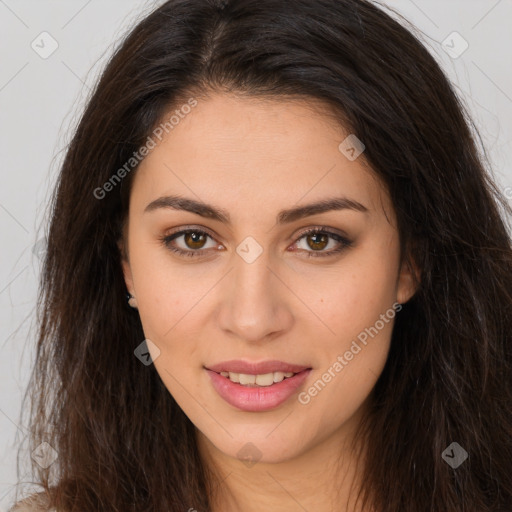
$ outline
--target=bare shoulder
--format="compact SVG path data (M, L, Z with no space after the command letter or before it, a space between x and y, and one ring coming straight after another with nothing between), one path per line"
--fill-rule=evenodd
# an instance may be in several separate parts
M50 508L48 498L44 493L37 493L17 503L11 508L9 512L56 512L56 508Z

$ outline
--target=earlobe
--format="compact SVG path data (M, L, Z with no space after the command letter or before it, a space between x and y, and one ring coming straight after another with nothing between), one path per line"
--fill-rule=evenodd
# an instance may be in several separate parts
M128 294L127 297L127 301L129 306L135 309L138 309L137 305L136 298L130 294Z
M403 304L409 301L414 295L419 287L420 279L420 271L414 261L413 262L410 258L403 261L398 280L397 289L397 294L396 303Z

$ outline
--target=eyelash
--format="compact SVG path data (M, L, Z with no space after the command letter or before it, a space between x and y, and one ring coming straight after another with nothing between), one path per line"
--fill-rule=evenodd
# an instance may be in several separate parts
M315 227L300 234L294 243L295 244L303 238L312 234L325 234L337 241L341 245L337 248L326 252L306 251L308 257L324 257L333 256L341 252L352 245L351 241L336 233L330 231L324 227ZM207 251L202 249L196 250L183 250L172 246L171 243L174 239L186 234L192 233L196 233L213 238L209 233L199 229L185 229L166 236L161 237L160 240L166 248L178 254L178 255L192 258L201 256L201 253Z

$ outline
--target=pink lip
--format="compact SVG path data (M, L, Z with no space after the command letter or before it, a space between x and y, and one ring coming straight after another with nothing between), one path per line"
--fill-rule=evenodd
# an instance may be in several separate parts
M277 371L298 373L310 368L309 367L297 365L275 360L271 360L255 363L239 360L230 360L213 365L209 365L206 369L218 373L223 372L241 373L254 375L261 374L272 373Z
M211 379L213 387L222 398L229 404L241 410L248 412L259 412L269 410L277 407L290 398L301 384L305 381L311 371L311 368L297 372L297 374L280 382L267 387L249 387L236 383L214 371L206 369Z

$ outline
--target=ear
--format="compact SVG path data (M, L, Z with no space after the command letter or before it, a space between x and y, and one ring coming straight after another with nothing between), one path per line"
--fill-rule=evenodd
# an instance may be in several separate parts
M126 287L129 293L133 296L135 296L133 283L133 279L126 246L124 240L120 238L117 243L120 253L120 259Z
M415 262L410 258L405 258L402 262L397 284L397 294L396 303L403 304L410 300L416 292L419 286L421 273Z

